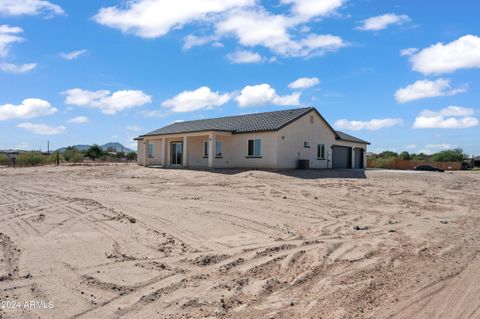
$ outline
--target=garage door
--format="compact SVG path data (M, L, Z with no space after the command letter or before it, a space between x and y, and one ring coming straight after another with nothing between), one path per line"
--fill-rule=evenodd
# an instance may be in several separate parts
M333 168L342 169L346 169L351 168L351 148L347 147L337 146L333 146L332 154L333 154L332 162L333 164Z
M360 148L356 148L355 151L355 168L362 169L364 168L364 150Z

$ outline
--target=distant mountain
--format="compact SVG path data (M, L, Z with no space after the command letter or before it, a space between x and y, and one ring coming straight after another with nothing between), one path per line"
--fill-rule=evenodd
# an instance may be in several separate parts
M81 151L85 151L89 149L90 147L90 145L78 144L77 145L73 145L77 150ZM66 147L63 147L56 150L57 151L61 153L65 151L66 149Z
M104 151L123 152L127 153L130 152L134 152L133 150L124 146L120 143L116 142L111 142L100 146Z
M135 151L129 148L124 146L120 143L116 142L111 142L100 146L104 151L121 152L129 153L130 152L135 152ZM79 144L77 145L73 145L76 149L80 151L84 151L88 150L91 146L92 145L87 145ZM63 147L56 150L57 151L61 153L65 151L67 147Z

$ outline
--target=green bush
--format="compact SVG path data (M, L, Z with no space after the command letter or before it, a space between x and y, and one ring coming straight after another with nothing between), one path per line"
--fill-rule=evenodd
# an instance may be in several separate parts
M84 154L76 149L75 147L71 146L69 147L67 147L63 154L64 159L68 162L79 163L77 162L82 162L84 157Z
M375 167L378 168L390 168L392 163L396 158L394 157L389 157L387 158L377 158L375 161Z
M8 156L4 154L0 154L0 165L8 165L9 161L10 163Z
M434 154L431 156L431 160L434 161L440 162L459 161L463 161L467 159L467 155L464 154L462 149L461 148L457 148L455 149L442 151Z

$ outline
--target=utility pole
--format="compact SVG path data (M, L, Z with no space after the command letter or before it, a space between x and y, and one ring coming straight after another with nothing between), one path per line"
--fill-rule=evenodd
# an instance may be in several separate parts
M49 140L47 140L47 155L49 155Z

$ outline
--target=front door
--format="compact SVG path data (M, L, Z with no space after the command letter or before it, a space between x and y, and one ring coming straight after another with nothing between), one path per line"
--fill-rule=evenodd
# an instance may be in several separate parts
M180 165L182 164L183 150L183 142L171 142L171 164L174 165Z

